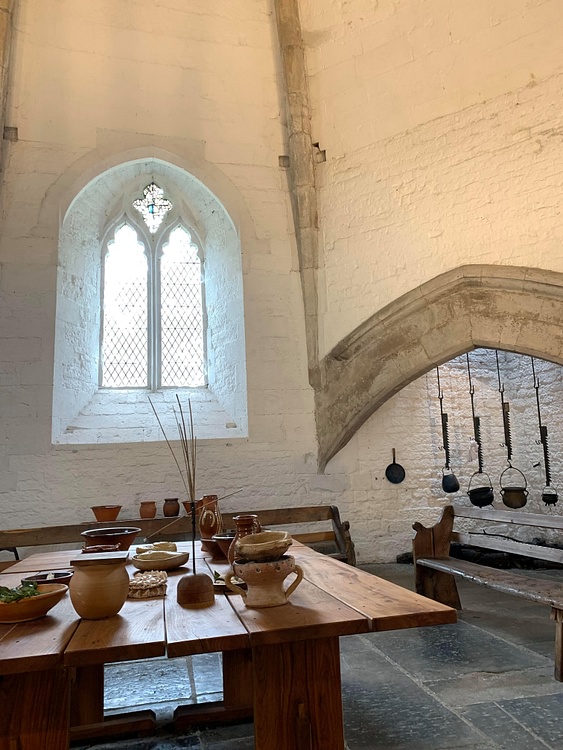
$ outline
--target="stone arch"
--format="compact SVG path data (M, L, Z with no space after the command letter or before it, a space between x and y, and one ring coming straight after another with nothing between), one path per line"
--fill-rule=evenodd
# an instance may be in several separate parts
M321 363L322 385L316 392L316 414L319 445L319 467L322 472L330 459L345 445L368 418L386 401L405 386L438 365L477 347L495 348L540 357L563 365L563 273L533 268L467 264L438 276L394 301L367 320L347 336L324 357Z

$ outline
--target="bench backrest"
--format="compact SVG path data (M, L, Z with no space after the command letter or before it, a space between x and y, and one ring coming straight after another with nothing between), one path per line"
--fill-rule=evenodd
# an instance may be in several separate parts
M563 550L556 547L533 544L513 538L511 534L511 528L542 529L553 531L563 531L563 516L512 511L499 510L491 506L483 508L472 507L450 506L453 510L455 518L471 519L477 521L486 522L479 531L453 531L449 540L463 544L563 564ZM509 527L505 530L499 531L493 530L489 523Z

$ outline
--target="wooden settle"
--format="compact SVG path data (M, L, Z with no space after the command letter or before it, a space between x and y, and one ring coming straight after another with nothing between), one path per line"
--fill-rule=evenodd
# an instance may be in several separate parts
M563 530L563 516L499 510L494 508L456 507L449 505L444 508L441 520L434 527L428 528L417 522L413 526L416 532L413 544L416 591L420 594L461 610L461 603L455 578L456 577L505 593L521 597L551 607L551 616L555 623L555 658L554 677L559 681L563 681L563 579L555 580L519 573L517 569L499 569L455 558L450 556L450 545L454 542L499 552L503 552L563 565L563 549L529 543L512 538L510 533L519 530L547 529L558 531ZM454 531L454 523L457 518L472 520L483 523L483 528L470 531ZM502 533L491 527L490 523L508 526L508 530Z

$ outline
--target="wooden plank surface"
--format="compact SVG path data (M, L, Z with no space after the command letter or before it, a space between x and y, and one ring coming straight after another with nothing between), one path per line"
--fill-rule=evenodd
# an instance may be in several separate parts
M521 596L533 601L561 609L563 605L563 584L543 578L521 575L513 571L490 568L470 562L453 558L442 558L424 559L416 561L421 565L452 574L502 592Z
M176 596L177 577L170 577L169 588L165 602L167 653L169 657L173 657L228 650L248 648L250 644L247 631L229 605L227 597L223 594L216 594L213 606L202 608L184 608L177 605Z
M369 620L370 631L378 631L451 623L457 622L457 615L455 610L383 579L323 555L304 553L296 549L295 558L303 569L305 579L330 592L345 604L357 610Z
M66 666L79 666L155 657L165 655L165 635L163 598L139 600L127 599L121 611L115 616L99 620L81 620L65 651L64 662Z
M0 674L4 675L54 669L63 665L63 652L79 625L80 619L73 608L68 594L50 610L47 615L39 619L13 625L0 625ZM1 576L3 581L7 576ZM16 582L7 584L12 586Z
M309 581L304 579L291 596L287 604L278 607L254 609L247 608L241 596L237 595L226 597L249 633L251 647L300 640L364 633L369 631L369 621L364 615L349 607Z

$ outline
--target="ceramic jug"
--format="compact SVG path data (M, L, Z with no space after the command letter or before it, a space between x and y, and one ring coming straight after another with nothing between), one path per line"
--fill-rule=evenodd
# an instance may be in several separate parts
M235 558L235 554L236 544L239 539L244 536L260 532L261 528L257 515L252 514L234 516L233 519L236 525L236 532L228 551L227 559L232 565Z
M202 542L202 550L204 547L204 540L212 539L213 536L221 532L223 528L222 518L218 508L218 495L205 495L196 503L196 511L198 514L198 525Z
M245 605L250 608L259 608L276 607L286 604L290 595L292 594L303 579L303 572L300 566L296 564L293 556L286 555L274 562L244 562L238 561L233 564L233 570L225 576L225 583L228 588L243 597ZM295 573L296 577L289 587L284 590L284 581L290 573ZM247 587L246 591L231 580L235 575L246 583Z
M72 559L71 564L74 572L69 585L70 599L75 610L82 618L95 620L111 617L119 612L127 598L129 586L129 578L126 567L128 556L127 551L83 554L78 558Z

